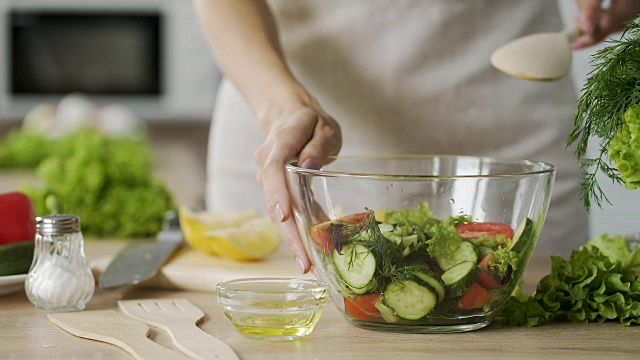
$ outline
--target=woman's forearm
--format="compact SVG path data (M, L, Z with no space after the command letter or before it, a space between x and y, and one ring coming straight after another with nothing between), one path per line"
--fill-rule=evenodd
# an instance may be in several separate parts
M277 116L278 110L296 104L305 105L310 101L309 96L289 70L280 46L275 22L268 6L264 0L195 0L196 10L204 33L215 58L216 62L222 73L234 83L261 120L263 129L267 130L270 124L264 123Z

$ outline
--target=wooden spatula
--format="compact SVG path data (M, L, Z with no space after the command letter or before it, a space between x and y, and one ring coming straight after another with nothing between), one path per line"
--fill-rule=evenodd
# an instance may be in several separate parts
M123 313L132 318L167 331L171 336L176 347L192 358L204 360L205 359L239 359L232 348L217 338L205 332L196 325L204 319L204 314L201 310L186 299L148 299L144 300L119 300L118 304Z
M148 326L140 322L131 319L114 310L98 310L94 311L84 311L65 313L51 313L47 314L48 319L53 323L64 330L78 337L100 341L115 345L125 350L135 358L141 360L172 359L189 359L182 354L160 345L147 337L150 330Z

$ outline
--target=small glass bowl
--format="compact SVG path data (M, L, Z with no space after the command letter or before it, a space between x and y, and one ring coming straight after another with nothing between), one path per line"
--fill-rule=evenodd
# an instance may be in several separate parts
M310 279L284 278L248 278L222 282L217 285L217 294L218 302L223 308L226 315L238 332L250 338L274 340L294 340L310 334L320 317L322 310L329 300L329 286L321 281Z

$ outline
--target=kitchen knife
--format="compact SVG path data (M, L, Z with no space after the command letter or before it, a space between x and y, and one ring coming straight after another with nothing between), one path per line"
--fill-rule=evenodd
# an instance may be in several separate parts
M156 240L152 241L136 242L128 246L118 254L101 276L99 280L99 288L110 288L133 284L137 284L151 278L156 275L167 259L179 248L184 245L183 235L180 228L179 220L177 211L169 211L165 215L161 231L157 235Z

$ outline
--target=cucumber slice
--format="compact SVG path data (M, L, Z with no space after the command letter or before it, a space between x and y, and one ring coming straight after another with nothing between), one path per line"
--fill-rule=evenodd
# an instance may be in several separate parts
M33 258L35 245L33 241L25 241L6 244L0 246L0 276L5 276L21 274L25 274L29 271Z
M532 238L534 228L532 219L526 218L517 228L513 238L513 244L510 250L516 252L520 254L524 251L527 246L533 246L533 243L531 241L531 236Z
M413 275L420 279L419 280L424 282L435 290L438 295L438 303L442 302L445 298L446 294L444 284L440 280L435 277L423 272L415 272Z
M435 259L439 266L443 271L446 271L454 266L463 262L470 262L477 263L478 259L478 251L475 245L469 241L464 241L464 240L459 243L458 247L453 256L445 258L436 257Z
M438 295L428 287L423 286L412 280L398 280L390 283L383 292L383 303L392 310L394 314L403 319L410 320L416 320L425 316L431 312L438 302Z
M517 242L518 240L521 236L526 225L527 221L528 218L524 218L520 223L516 229L512 238L513 243Z
M352 293L356 295L362 295L368 293L369 293L375 290L377 286L377 281L373 278L372 281L364 287L360 288L356 288L350 287L349 288Z
M487 246L481 245L482 246L477 246L479 257L479 259L481 259L485 257L487 255L494 252L495 250L492 248Z
M393 312L394 311L387 306L386 306L382 300L381 296L376 303L374 305L379 311L383 319L388 323L398 323L400 320L397 315Z
M394 244L398 246L400 246L401 242L402 242L402 238L398 235L391 232L388 232L384 231L386 232L381 232L382 236Z
M453 266L442 274L441 279L448 288L449 291L452 296L459 296L466 292L473 282L474 281L477 269L475 262L467 261Z
M418 236L416 235L409 235L401 238L401 243L402 241L403 246L408 247L406 248L413 246L417 246L418 240Z
M336 249L333 253L333 263L338 274L344 283L353 291L358 294L364 293L370 288L370 284L375 283L373 279L376 268L376 260L372 252L366 247L360 244L348 244L343 247L341 255Z

